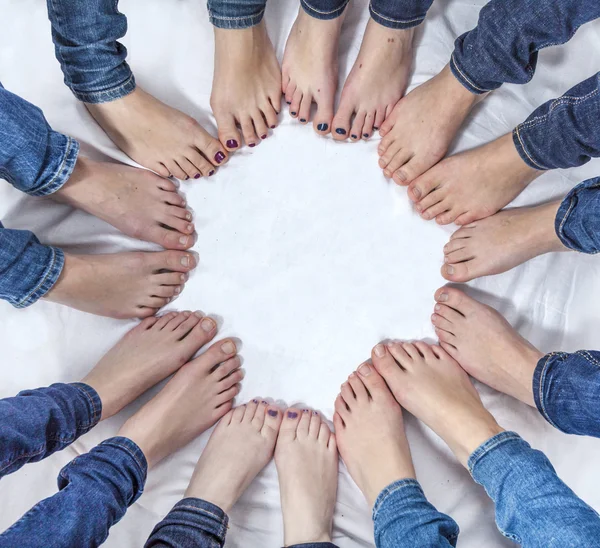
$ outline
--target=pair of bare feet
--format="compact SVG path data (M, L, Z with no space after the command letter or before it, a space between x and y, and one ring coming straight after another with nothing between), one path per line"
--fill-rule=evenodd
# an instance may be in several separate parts
M503 430L483 405L469 375L534 407L532 388L533 373L541 353L520 337L496 311L472 299L456 289L444 287L436 292L436 311L432 317L440 342L439 346L420 342L379 344L373 349L370 362L363 363L344 383L335 404L334 424L340 453L350 473L371 506L384 488L399 479L416 478L409 447L404 430L402 408L407 410L425 423L446 442L461 463L466 467L470 455L481 444Z

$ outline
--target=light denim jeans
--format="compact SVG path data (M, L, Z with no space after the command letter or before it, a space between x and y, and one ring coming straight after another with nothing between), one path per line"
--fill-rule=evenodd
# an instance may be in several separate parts
M378 23L386 27L396 29L405 29L414 27L422 23L433 0L371 0L369 7L371 17ZM233 29L246 28L257 24L262 20L266 5L266 0L208 0L208 7L211 23L218 28ZM338 18L344 11L350 0L300 0L300 4L307 14L318 19L324 20Z
M503 432L488 440L473 452L468 461L469 470L474 480L483 486L495 505L496 524L503 535L526 548L591 548L600 546L600 516L574 494L560 479L544 454L534 449L514 432ZM448 516L437 511L427 500L418 482L412 478L398 481L384 489L375 503L373 510L376 547L381 548L449 547L456 546L459 530L457 524Z

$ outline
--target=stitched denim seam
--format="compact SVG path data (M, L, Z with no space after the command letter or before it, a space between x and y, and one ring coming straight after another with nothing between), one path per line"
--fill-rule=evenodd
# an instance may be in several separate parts
M568 218L575 206L575 194L573 194L569 201L569 206L562 218L558 228L558 235L562 242L565 246L571 249L565 242L566 238L564 234L564 226ZM586 254L591 255L595 255L600 253L600 250L586 253ZM600 184L594 185L590 188L600 187Z
M129 454L138 465L141 471L145 470L143 464L139 461L137 457L126 445L121 443L117 441L111 441L110 443L123 449Z
M71 137L67 136L68 141L66 150L64 154L59 168L52 179L45 185L36 190L36 194L43 193L45 189L52 186L58 177L62 175L66 163L68 159L70 154L73 141Z
M372 510L373 518L374 519L380 508L388 497L392 494L402 489L409 487L416 487L422 491L422 489L419 483L416 479L410 478L405 478L396 481L389 485L384 488L379 494L376 500ZM390 487L395 486L392 488Z
M78 99L84 102L86 102L84 98L90 98L94 99L100 97L111 95L113 95L120 90L130 85L135 79L132 73L124 82L108 90L97 91L91 92L74 92Z
M216 15L211 11L210 17L214 19L226 21L234 21L251 20L259 17L263 15L265 11L265 7L261 11L256 14L245 16L233 17Z
M473 476L473 471L478 462L492 450L504 443L522 439L515 432L505 431L495 436L499 439L494 440L494 444L487 445L491 438L476 449L471 455L468 462L469 471ZM479 453L476 457L474 462L470 462L474 453ZM480 452L481 446L485 446L485 451Z
M491 91L487 89L481 88L473 83L471 79L467 77L464 73L459 67L455 59L454 51L451 56L451 63L454 68L469 85L482 93L486 93Z
M593 357L587 350L581 350L574 353L586 359L595 365L599 367L600 367L600 362Z
M92 416L93 414L92 420L85 423L90 430L99 420L101 416L101 410L97 409L93 398L91 396L87 391L77 386L73 386L83 394L90 404L92 408ZM97 420L95 420L97 416ZM97 412L100 411L100 413Z
M18 306L22 305L26 302L43 286L53 270L57 259L57 255L55 249L51 247L52 257L52 261L43 278L33 290L24 298L16 305Z
M425 20L425 16L420 17L407 20L389 18L377 12L373 7L372 1L369 5L369 10L371 11L380 18L393 23L399 23L404 24L418 22Z
M554 422L550 417L546 409L545 402L543 396L543 388L545 381L547 370L548 362L551 357L558 357L564 361L564 354L558 352L554 352L547 355L543 364L542 369L540 376L539 386L538 391L538 396L542 409L542 413L545 419L554 427L561 431L563 430L557 425Z
M515 128L516 135L520 145L524 153L531 162L537 167L542 170L546 170L549 169L542 166L532 158L532 157L525 146L525 144L521 137L521 135L519 129L520 125Z
M182 505L177 507L177 509L183 508L195 511L205 515L211 516L219 522L219 530L218 534L222 537L226 534L227 530L227 526L225 522L222 517L220 517L213 513L209 511L202 508L194 507L192 506Z
M321 15L331 15L337 13L338 11L342 12L348 4L350 0L346 0L343 5L333 10L327 11L320 10L314 7L308 2L305 0L301 0L301 3L305 5L307 7L312 11Z

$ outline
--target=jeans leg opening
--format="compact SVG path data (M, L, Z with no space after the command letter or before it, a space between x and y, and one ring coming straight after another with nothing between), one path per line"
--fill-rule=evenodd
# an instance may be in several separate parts
M111 102L122 98L132 93L136 88L135 78L129 69L129 73L127 79L123 82L114 87L109 89L91 92L78 92L71 88L71 90L77 99L82 102L90 104L98 104Z
M394 18L379 12L374 7L372 2L370 2L369 7L370 16L375 22L387 28L394 29L408 29L413 28L421 24L425 19L427 13L408 19L404 19Z
M307 14L314 18L322 20L331 20L340 17L343 13L349 2L349 0L342 0L340 5L330 10L322 10L312 5L306 0L301 0L300 2L303 9Z

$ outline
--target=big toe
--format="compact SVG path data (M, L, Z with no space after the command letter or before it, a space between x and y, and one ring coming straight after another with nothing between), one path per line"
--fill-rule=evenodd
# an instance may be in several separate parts
M219 140L228 151L232 151L236 150L240 147L241 139L240 133L237 128L234 116L230 113L220 113L219 111L215 111L215 116L217 123Z
M302 411L296 408L289 408L284 413L284 417L280 429L279 436L279 440L286 442L295 440L297 435L297 431L302 415Z
M342 141L348 138L351 125L351 120L354 108L347 102L342 101L332 122L332 135L334 139Z
M329 133L332 127L333 113L333 97L330 99L320 100L317 105L317 110L313 122L313 127L316 132L321 135L325 135Z

